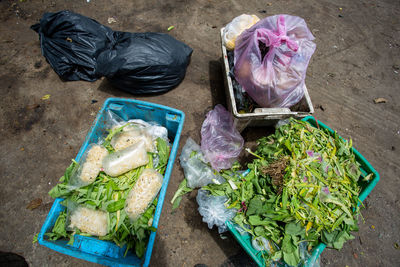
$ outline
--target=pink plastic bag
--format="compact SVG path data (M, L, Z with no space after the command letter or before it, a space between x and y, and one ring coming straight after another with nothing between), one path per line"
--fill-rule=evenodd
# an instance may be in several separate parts
M303 19L299 17L287 15L276 15L261 20L251 28L245 31L237 38L234 53L235 78L242 86L245 91L262 107L290 107L300 101L304 94L305 79L307 67L316 47L313 36Z
M201 129L201 149L204 154L206 161L210 162L212 168L218 171L222 169L229 169L238 157L243 147L244 141L241 135L235 128L232 116L222 105L218 105L207 114Z

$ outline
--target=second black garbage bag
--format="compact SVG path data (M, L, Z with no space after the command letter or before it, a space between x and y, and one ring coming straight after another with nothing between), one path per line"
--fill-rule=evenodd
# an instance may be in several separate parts
M39 23L30 27L39 34L42 53L58 75L65 81L74 81L79 80L94 81L103 76L107 77L111 84L117 88L135 94L162 93L175 88L183 79L193 51L190 47L167 34L159 33L131 33L114 31L92 19L69 11L62 11L55 13L45 13Z
M97 59L97 72L101 75L107 77L111 84L117 88L135 94L158 93L167 91L175 87L183 80L192 51L190 47L167 34L159 33L139 33L115 32L116 43L113 48L102 52Z

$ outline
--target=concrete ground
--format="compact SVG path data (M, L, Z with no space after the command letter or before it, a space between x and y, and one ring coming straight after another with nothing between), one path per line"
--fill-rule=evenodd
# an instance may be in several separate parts
M320 263L327 266L400 266L400 216L399 212L400 114L400 2L396 0L356 0L352 1L304 0L249 1L177 0L173 1L139 0L135 1L117 0L66 1L62 0L20 1L1 0L0 5L0 113L0 148L2 155L0 162L0 251L18 253L32 266L95 266L90 263L55 252L32 242L33 234L38 233L53 202L47 193L57 182L72 158L76 155L97 112L106 98L114 96L132 98L133 96L114 89L104 80L93 82L62 82L41 54L38 37L29 27L40 19L43 13L68 9L93 18L106 25L110 16L117 21L109 26L116 30L135 32L155 31L165 33L170 25L176 26L169 34L191 46L194 50L184 81L175 89L162 95L134 97L138 99L167 105L184 111L187 115L181 142L181 148L189 136L200 142L200 128L205 115L214 105L225 101L221 68L219 29L236 16L244 13L255 14L261 17L283 13L304 17L316 38L317 48L309 66L306 82L316 111L315 116L347 138L352 137L356 148L365 156L381 175L381 180L366 201L363 213L365 223L361 223L355 239L347 243L341 251L324 250ZM183 177L182 170L176 160L168 189L151 261L151 266L194 266L201 263L210 266L251 266L251 261L230 234L222 240L215 229L209 230L198 213L194 193L184 198L179 209L173 214L169 202ZM269 129L247 129L243 136L251 141L255 134ZM41 205L32 211L26 208L31 200L42 199ZM375 104L373 100L379 97L386 98L386 103ZM49 93L51 98L44 100L40 98Z

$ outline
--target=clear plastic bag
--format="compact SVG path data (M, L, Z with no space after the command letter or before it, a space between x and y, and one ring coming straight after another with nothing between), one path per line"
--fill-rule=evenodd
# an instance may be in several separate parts
M276 130L277 129L282 126L286 125L290 123L290 119L283 119L279 120L275 125Z
M188 137L185 144L183 148L180 156L180 160L181 162L185 162L187 161L192 157L197 158L202 161L205 161L204 156L199 145L190 137Z
M146 211L149 206L157 195L162 185L163 180L163 176L159 173L153 169L144 169L137 181L129 193L126 199L125 210L131 220L135 220L139 218L142 213Z
M311 262L312 258L310 253L308 252L307 247L307 242L301 242L299 245L299 249L300 263L296 266L299 267L305 266L310 267L320 267L320 257L315 260L316 261ZM291 265L289 265L283 261L282 262L282 263L277 266L284 267L291 267Z
M262 107L270 108L275 107L290 107L299 102L304 95L305 81L306 71L311 57L315 50L316 46L313 41L314 37L308 28L304 20L299 17L287 15L276 15L261 20L249 29L243 32L237 39L234 53L235 55L235 78L241 84L243 88L250 96L254 100Z
M108 217L107 212L101 211L103 210L98 210L90 209L81 205L68 201L68 205L67 210L68 217L67 219L68 223L67 230L74 231L77 227L81 232L96 236L104 236L107 234L108 222Z
M157 139L157 138L161 138L168 141L168 131L165 127L161 126L154 122L147 122L140 119L135 119L127 121L131 124L127 128L127 130L130 130L130 126L136 126L137 127L141 129L147 134L152 137L153 141Z
M107 155L103 160L103 168L105 173L111 176L115 177L127 172L138 167L148 164L149 160L145 146L143 140L137 143L124 149Z
M227 227L225 224L225 222L232 219L235 215L237 211L236 209L229 209L225 207L225 202L229 199L224 196L212 196L208 191L204 190L199 190L196 199L199 206L198 210L202 217L203 217L202 221L208 224L210 230L214 225L218 227L218 232L222 233L227 231Z
M72 173L69 181L69 185L73 188L85 186L94 182L96 178L100 172L102 167L102 162L104 158L108 155L108 151L103 147L99 145L95 144L90 144L87 148L84 154L79 162L79 167L75 168Z
M240 226L236 224L234 224L234 226L238 233L242 236L248 236L250 235L249 232L248 232ZM246 228L249 229L250 229L250 226L249 225L245 225Z
M155 147L154 142L151 137L146 132L141 129L133 127L128 127L131 125L127 125L129 126L123 128L123 131L118 133L114 135L110 143L115 150L115 151L119 151L124 149L141 141L144 143L146 151L151 152L155 152Z
M199 145L194 142L194 140L189 137L186 142L185 146L183 147L182 152L180 158L180 163L184 171L185 178L187 179L187 183L188 187L193 188L198 188L209 184L215 181L219 182L223 182L225 180L223 178L215 174L213 170L204 162L205 160L203 154Z
M222 169L229 169L237 159L244 145L244 141L242 137L235 127L234 124L232 115L221 105L217 105L214 109L209 112L201 128L201 149L204 154L206 161L210 163L213 169L219 171Z
M140 119L134 119L126 121L112 111L108 110L105 117L106 129L114 130L120 127L125 126L120 133L118 133L111 139L111 144L116 151L118 151L128 147L140 141L143 141L145 145L147 151L152 153L156 152L156 148L155 144L157 138L162 138L168 142L168 131L165 127L161 126L154 122L146 122Z
M243 14L239 16L234 18L231 22L226 25L223 34L223 42L227 49L232 51L235 47L235 42L237 37L245 30L249 28L255 24L260 20L256 15L251 15Z
M268 253L272 252L271 251L271 244L265 237L259 236L257 237L253 237L252 240L252 244L253 248L257 250L258 251L265 251Z

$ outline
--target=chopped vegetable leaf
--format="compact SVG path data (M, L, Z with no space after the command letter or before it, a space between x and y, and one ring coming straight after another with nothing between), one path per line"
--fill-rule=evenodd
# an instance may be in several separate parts
M172 210L174 210L179 207L180 203L182 199L182 196L194 190L193 189L188 187L187 186L187 182L186 177L180 184L177 191L176 192L171 201L172 206Z

